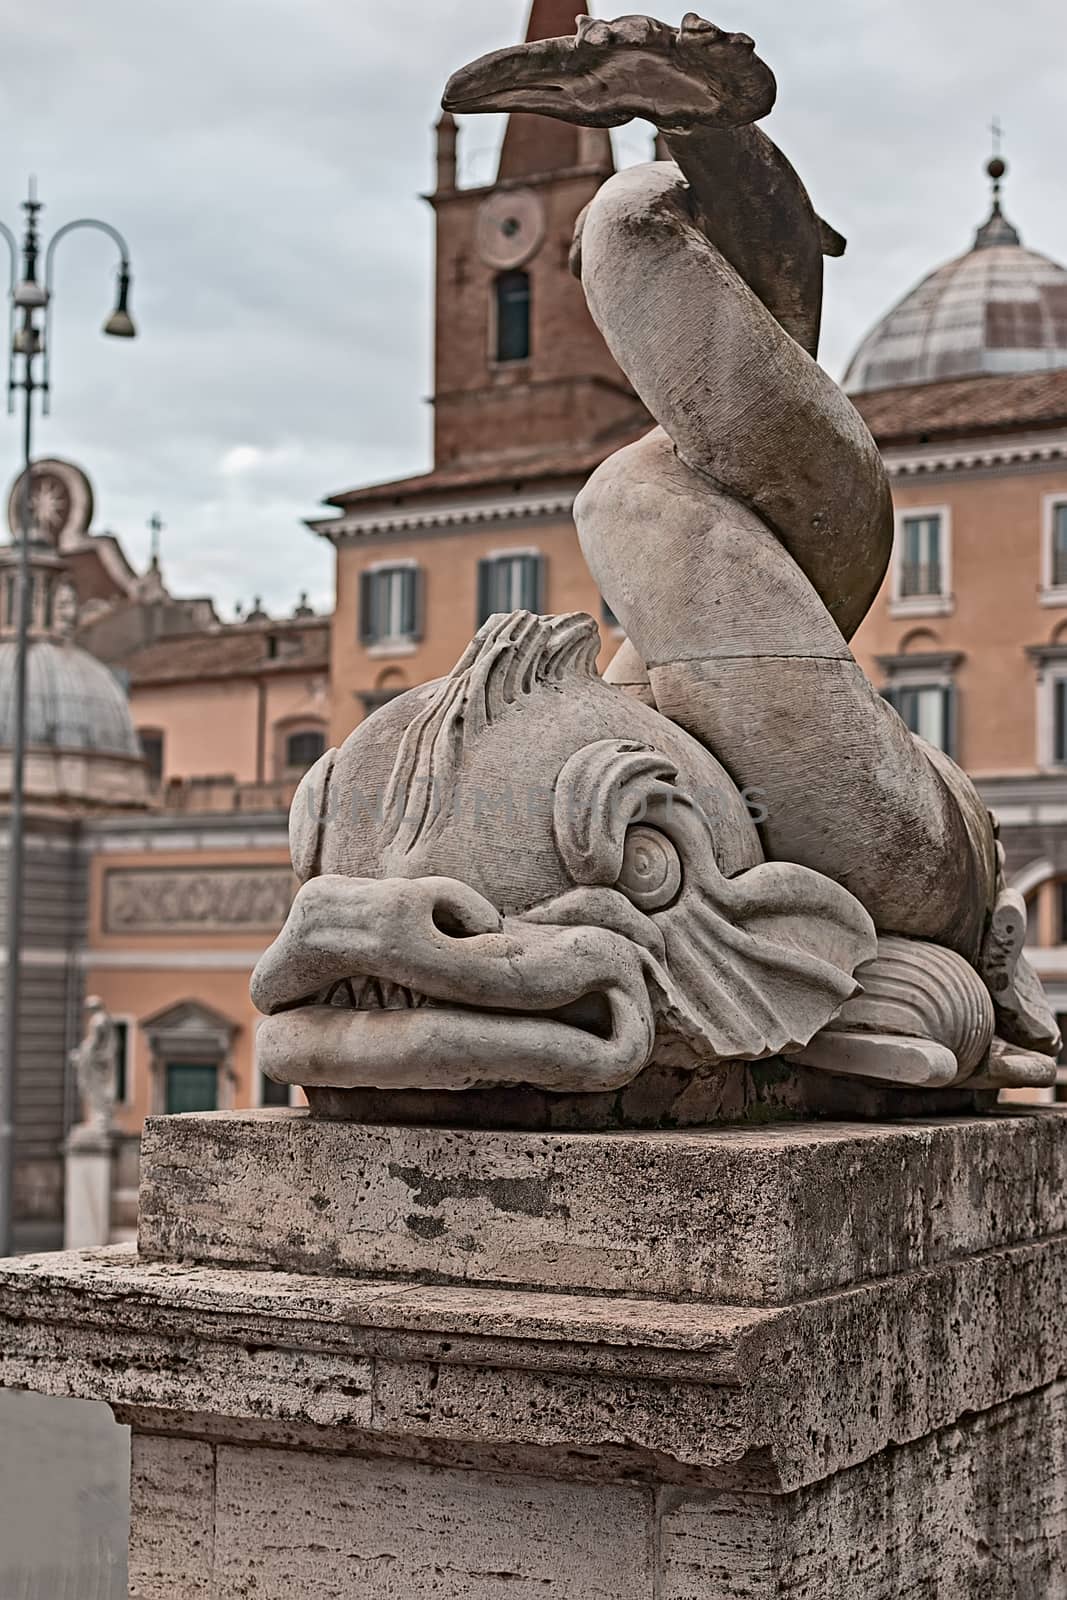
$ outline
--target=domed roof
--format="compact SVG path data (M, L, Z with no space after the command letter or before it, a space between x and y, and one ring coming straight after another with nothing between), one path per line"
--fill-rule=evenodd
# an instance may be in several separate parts
M998 195L1002 163L992 162L989 169L995 180L993 212L978 231L971 251L936 269L891 310L866 337L848 365L843 384L847 392L856 393L972 375L1023 373L1067 366L1067 269L1022 245L1018 232L1003 216Z
M27 730L28 746L117 756L140 760L142 753L123 688L109 669L94 657L72 644L40 639L31 643L28 650ZM10 749L13 743L15 642L0 639L0 748Z

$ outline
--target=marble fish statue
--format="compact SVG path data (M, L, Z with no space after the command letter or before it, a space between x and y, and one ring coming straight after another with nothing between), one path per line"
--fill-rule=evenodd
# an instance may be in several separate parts
M254 974L261 1066L270 1076L309 1087L454 1090L520 1084L561 1092L618 1090L654 1063L698 1067L781 1054L832 1074L921 1087L1051 1083L1058 1028L1023 953L1025 907L1005 882L995 824L960 768L912 734L866 678L847 645L882 585L894 537L890 487L876 446L853 405L817 363L824 254L841 254L845 242L819 218L789 161L754 124L772 108L776 82L748 39L689 15L678 30L643 16L581 23L577 35L498 51L454 75L444 101L455 112L529 111L601 127L649 117L674 159L625 170L606 182L578 222L572 263L605 341L658 426L597 469L574 511L587 564L628 638L602 680L595 671L599 637L591 618L516 615L491 619L450 675L384 707L309 774L292 808L293 863L302 882L287 925Z
M676 725L597 677L599 632L589 616L542 618L522 613L492 618L449 678L390 702L307 777L292 809L292 852L302 887L284 932L256 971L253 997L269 1017L257 1035L262 1070L308 1083L449 1088L506 1082L606 1092L628 1083L654 1056L692 1062L760 1057L805 1043L857 989L853 971L877 950L871 918L845 889L803 866L765 862L749 807L715 758Z

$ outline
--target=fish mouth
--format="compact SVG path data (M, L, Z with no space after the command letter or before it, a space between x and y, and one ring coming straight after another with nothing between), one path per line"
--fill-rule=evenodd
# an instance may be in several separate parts
M600 1091L622 1087L648 1063L656 1040L649 976L655 934L631 936L632 907L620 912L616 929L573 920L556 923L538 918L579 915L575 899L524 918L505 918L468 886L442 879L366 880L332 877L313 880L298 893L288 924L253 976L253 998L267 1014L256 1034L258 1068L275 1081L308 1087L460 1089L530 1083L546 1089Z

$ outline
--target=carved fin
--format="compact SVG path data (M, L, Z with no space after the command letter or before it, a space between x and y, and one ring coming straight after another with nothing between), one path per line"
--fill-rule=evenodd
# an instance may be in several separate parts
M1039 980L1024 954L1027 920L1026 904L1018 891L1001 885L978 963L978 969L990 992L996 1010L999 1034L1010 1044L1046 1055L1055 1055L1060 1047L1059 1030Z
M863 1064L869 1056L874 1065L857 1067L857 1074L932 1086L967 1080L986 1059L994 1032L994 1010L986 985L974 968L955 952L927 942L883 935L878 941L878 955L855 973L863 990L848 1001L813 1046L814 1054L802 1058L806 1065L821 1066L820 1051L835 1064L825 1070L840 1070L836 1063L852 1054ZM878 1072L876 1055L855 1042L875 1038L905 1040L906 1049L888 1052L885 1071ZM831 1034L850 1040L849 1046L831 1041L822 1049ZM945 1076L945 1053L952 1061L952 1071Z
M987 1088L1049 1088L1056 1083L1057 1066L1054 1058L1020 1048L998 1037L994 1039L986 1064L968 1081L968 1087Z
M694 799L676 786L676 767L663 753L637 742L607 739L583 747L562 767L555 790L554 838L572 881L581 886L620 885L629 827L639 822L667 836L684 864L684 886L676 902L653 917L665 946L662 1005L669 1030L691 1047L699 1060L754 1060L806 1044L857 990L856 969L877 954L877 938L869 914L845 888L813 871L788 863L762 863L728 880L717 868L711 824Z
M789 1060L832 1075L894 1085L942 1089L953 1083L957 1074L957 1059L947 1047L922 1038L896 1035L854 1034L824 1030L805 1049L789 1054Z
M833 258L839 258L845 254L847 247L847 241L845 237L830 226L824 219L817 218L821 248L823 255Z

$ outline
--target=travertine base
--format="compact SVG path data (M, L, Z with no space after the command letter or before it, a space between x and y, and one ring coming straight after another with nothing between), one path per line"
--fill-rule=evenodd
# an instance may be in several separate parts
M67 1249L89 1248L107 1244L111 1237L111 1209L115 1152L115 1137L109 1130L91 1125L83 1125L73 1130L67 1141L65 1155L66 1174L64 1243Z
M141 1260L126 1248L18 1261L0 1267L0 1382L106 1399L135 1431L130 1595L136 1600L295 1600L769 1600L1053 1600L1067 1588L1067 1116L1040 1111L949 1122L724 1129L680 1134L542 1135L344 1127L285 1112L159 1120L147 1130Z
M440 1600L544 1600L763 1600L785 1595L820 1600L899 1600L903 1596L1054 1600L1065 1592L1063 1466L1067 1453L1067 1388L1061 1383L787 1495L735 1492L662 1482L552 1457L499 1467L455 1466L345 1453L328 1433L303 1432L297 1450L138 1433L134 1440L130 1594L141 1600L173 1600L173 1596L255 1596L257 1600ZM1060 1465L1060 1492L1049 1491L1051 1463ZM1020 1543L1019 1528L1043 1529L1042 1538Z

